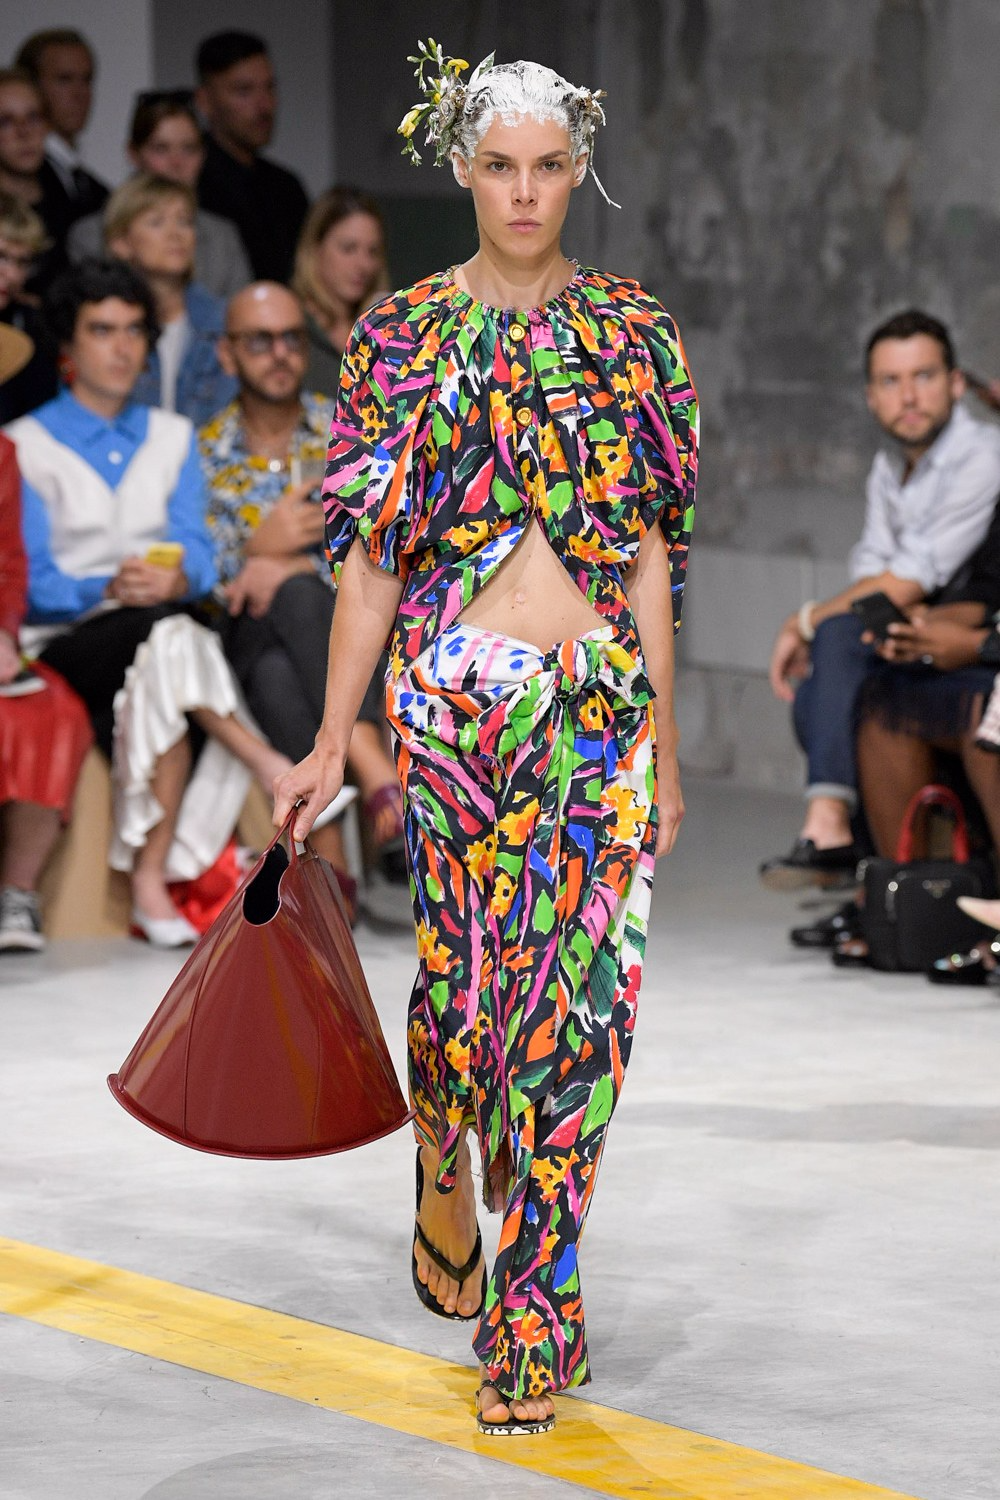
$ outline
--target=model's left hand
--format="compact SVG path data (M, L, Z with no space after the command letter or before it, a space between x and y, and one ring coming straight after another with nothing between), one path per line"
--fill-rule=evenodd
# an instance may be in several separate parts
M969 665L975 661L979 647L987 632L984 628L975 628L947 619L935 618L934 614L914 609L908 624L889 624L887 639L876 647L881 658L894 663L912 663L931 659L925 663L943 671L949 671Z
M655 855L657 859L672 851L685 813L685 807L680 782L680 774L676 752L659 749L657 770L658 790L658 831Z

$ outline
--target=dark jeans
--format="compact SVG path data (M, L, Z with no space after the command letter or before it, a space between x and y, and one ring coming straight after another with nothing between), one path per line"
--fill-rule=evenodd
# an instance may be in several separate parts
M857 775L855 751L856 705L859 693L876 659L872 648L861 641L863 623L851 612L825 619L818 627L812 646L812 672L795 693L793 718L796 735L808 759L808 796L831 796L845 801L853 812L857 802Z
M61 674L84 702L90 715L98 746L110 760L112 752L114 715L113 703L140 644L145 641L157 620L182 611L182 606L168 604L141 608L127 607L109 611L77 624L51 642L41 654L41 659Z
M310 753L324 713L329 635L333 616L334 594L328 585L315 574L296 574L277 590L269 611L258 620L245 612L234 619L226 617L220 625L225 651L244 691L251 713L272 745L297 762ZM384 691L378 669L367 692L358 718L381 723L384 706Z

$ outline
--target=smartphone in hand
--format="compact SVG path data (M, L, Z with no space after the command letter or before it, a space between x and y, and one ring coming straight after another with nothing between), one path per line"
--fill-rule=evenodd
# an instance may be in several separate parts
M866 631L871 633L880 643L888 638L888 626L893 623L902 624L909 624L907 615L884 592L878 591L854 600L851 605L852 611L859 616Z

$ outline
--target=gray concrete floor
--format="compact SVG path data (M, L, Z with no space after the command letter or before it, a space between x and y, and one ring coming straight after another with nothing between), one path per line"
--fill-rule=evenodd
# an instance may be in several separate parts
M792 799L692 782L681 847L659 876L636 1046L587 1232L583 1263L596 1401L933 1500L968 1500L1000 1494L1000 1303L997 1228L1000 1203L1000 999L995 991L937 990L918 978L836 972L823 957L795 954L784 938L796 905L756 886L755 863L790 842L799 808ZM73 945L0 963L0 1226L6 1235L327 1323L449 1359L465 1358L467 1334L426 1317L408 1287L413 1155L405 1133L341 1158L283 1164L235 1162L183 1150L142 1129L112 1103L103 1078L121 1062L178 965L137 945ZM27 1323L5 1318L0 1349L0 1497L4 1500L310 1500L317 1496L509 1495L512 1471L487 1461ZM410 935L362 927L358 942L387 1036L402 1071L402 1020L414 965ZM558 1499L585 1491L519 1471L518 1493Z

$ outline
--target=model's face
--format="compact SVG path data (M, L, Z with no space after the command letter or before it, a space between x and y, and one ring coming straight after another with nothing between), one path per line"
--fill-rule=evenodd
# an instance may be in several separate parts
M93 64L87 49L76 45L50 45L44 48L40 59L38 80L52 128L61 135L71 140L86 126L92 103L93 79Z
M0 85L0 169L21 176L35 176L43 163L48 124L40 96L32 86L15 81Z
M188 187L194 187L204 162L204 151L200 131L188 115L175 115L162 119L142 147L130 149L130 158L137 169L160 176Z
M929 335L918 334L907 338L882 340L872 349L867 387L868 406L883 430L905 446L924 448L932 442L950 418L954 404L964 392L965 384L960 371L948 371L941 343Z
M298 398L304 380L308 345L303 313L297 298L284 288L269 284L248 288L232 299L227 315L227 333L218 346L220 362L225 370L239 379L242 388L264 401L282 403Z
M89 396L105 401L125 403L147 359L148 339L142 308L113 297L96 303L84 303L78 315L73 339L66 349L74 371L73 392L85 402Z
M333 298L352 306L363 304L374 288L384 265L384 250L382 232L378 221L368 214L359 212L347 216L331 227L316 248L316 272L319 280Z
M30 274L34 261L32 254L25 246L9 239L0 232L0 311L8 306L10 302L18 297Z
M185 198L170 196L136 216L127 231L112 240L109 247L115 255L128 260L148 275L177 276L189 275L193 267L196 240L195 213Z
M273 133L277 102L275 79L269 58L262 55L241 61L222 73L208 80L199 92L199 102L214 132L245 150L256 152L267 146Z
M455 170L460 182L472 190L480 234L506 255L529 261L557 245L573 188L583 180L587 157L571 158L569 131L560 122L524 116L507 125L497 116L491 121L470 163L458 157Z

